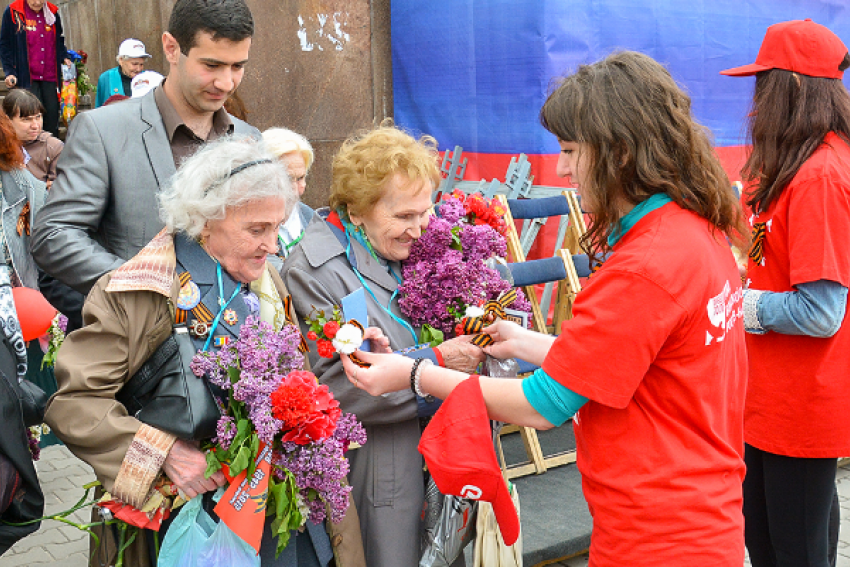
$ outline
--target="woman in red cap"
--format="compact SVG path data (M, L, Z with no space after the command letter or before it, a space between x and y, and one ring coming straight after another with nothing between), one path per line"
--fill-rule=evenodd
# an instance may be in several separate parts
M578 70L550 95L541 111L541 124L558 138L561 150L556 173L571 179L592 219L582 246L590 253L611 253L575 300L572 319L565 323L558 338L501 321L484 329L497 342L485 350L497 358L519 357L542 367L526 380L480 378L481 391L491 418L541 428L561 425L579 409L574 423L584 494L593 517L590 566L645 566L740 567L744 560L742 485L744 474L743 407L747 375L744 331L741 319L741 281L727 238L739 241L747 231L741 209L704 130L692 120L690 99L676 84L669 72L646 55L625 51ZM363 370L344 360L350 381L374 395L406 387L445 399L468 375L389 355L361 354L373 367Z
M749 125L753 147L743 172L750 185L743 196L752 210L753 243L749 253L744 309L750 372L745 410L746 472L744 495L746 543L753 566L794 566L825 567L834 563L838 526L835 483L837 458L850 455L850 364L850 326L845 319L850 270L850 109L850 97L841 79L850 62L847 47L830 30L807 19L776 24L768 28L755 63L721 72L733 76L756 76L754 100Z

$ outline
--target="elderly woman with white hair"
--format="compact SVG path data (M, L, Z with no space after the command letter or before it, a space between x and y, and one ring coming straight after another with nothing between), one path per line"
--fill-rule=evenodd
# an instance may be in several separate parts
M138 75L144 71L146 61L151 58L142 42L136 39L128 38L121 43L116 58L118 65L102 73L99 77L96 92L95 108L102 106L114 95L119 95L128 97L132 96L132 88L131 81Z
M314 160L314 151L308 140L302 135L286 128L269 128L261 134L270 153L284 164L292 182L297 191L299 198L303 197L306 187L306 177ZM314 210L299 200L297 214L291 214L279 231L280 250L278 252L279 257L284 259L302 238L304 230L314 215Z
M119 391L172 333L172 325L182 314L200 318L205 313L214 316L206 325L190 325L190 335L197 350L234 341L247 317L252 314L278 328L295 317L285 309L288 293L277 271L267 263L267 255L277 250L277 230L298 200L284 166L265 150L263 144L252 140L224 139L206 145L183 164L159 199L165 228L135 257L97 282L88 297L83 310L84 327L68 335L58 355L55 367L59 389L50 401L45 420L76 456L91 465L104 489L125 503L141 509L162 473L190 498L216 490L227 483L221 471L206 477L207 460L196 444L140 422L115 398ZM307 531L297 535L277 560L267 523L260 552L262 565L327 565L334 555L324 526L307 523ZM125 565L155 565L152 531L125 555Z

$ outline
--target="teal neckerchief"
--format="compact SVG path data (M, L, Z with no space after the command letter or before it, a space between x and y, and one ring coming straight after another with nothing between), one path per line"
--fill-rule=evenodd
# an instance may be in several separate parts
M607 239L608 246L612 247L640 220L649 213L663 206L673 200L665 193L658 193L653 195L633 208L630 212L625 215L615 224L613 229Z
M394 314L391 310L390 307L398 295L398 287L393 293L389 301L387 307L380 303L368 284L360 273L352 259L351 240L354 239L370 252L373 258L381 264L385 266L388 272L396 281L400 286L402 282L401 279L393 270L389 262L385 262L379 259L373 248L363 236L362 231L354 227L354 225L337 213L341 222L345 228L346 242L345 254L354 272L364 289L370 295L377 305L389 315L394 320L410 332L413 338L413 344L418 344L418 338L416 333L412 326L408 322Z
M371 244L366 237L361 227L358 227L354 225L338 211L337 213L339 217L340 221L343 225L346 234L350 240L352 239L356 241L367 250L368 250L372 257L377 261L381 262Z

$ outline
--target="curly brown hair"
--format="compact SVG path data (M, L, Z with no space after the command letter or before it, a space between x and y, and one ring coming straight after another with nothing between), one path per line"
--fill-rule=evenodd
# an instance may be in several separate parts
M739 246L746 247L747 231L740 204L714 151L706 130L695 121L691 112L691 101L661 64L641 53L625 51L613 54L596 64L581 66L576 73L563 79L546 101L540 112L540 123L561 141L586 144L589 162L589 178L583 190L591 193L598 206L580 245L589 254L603 254L610 250L606 237L621 217L620 206L623 200L635 206L657 193L665 193L681 207L699 214Z
M752 150L744 166L743 175L754 186L747 196L747 203L755 212L764 211L789 183L801 167L821 145L827 133L834 132L850 145L850 95L841 79L812 77L780 69L773 69L757 73L754 97L749 120L749 132L752 142ZM850 54L847 54L839 66L842 71L850 67Z

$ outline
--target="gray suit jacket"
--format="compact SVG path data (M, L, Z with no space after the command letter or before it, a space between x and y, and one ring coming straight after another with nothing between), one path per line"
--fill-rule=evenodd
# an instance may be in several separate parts
M87 293L102 275L118 267L138 253L164 226L159 217L156 195L175 172L174 161L163 122L152 92L145 96L79 114L71 124L66 145L57 163L58 173L45 205L38 215L33 230L32 252L37 264L47 273L83 293ZM260 137L257 129L232 117L235 134Z

